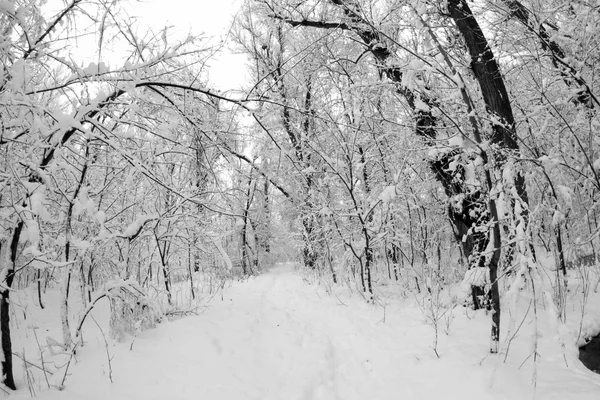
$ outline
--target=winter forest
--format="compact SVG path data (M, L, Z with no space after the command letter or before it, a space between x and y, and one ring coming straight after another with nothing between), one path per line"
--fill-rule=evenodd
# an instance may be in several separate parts
M0 397L59 399L374 399L599 399L600 391L600 0L239 0L221 41L176 27L150 25L135 12L148 5L135 0L0 0ZM244 56L246 76L240 90L218 90L211 81L210 61L225 51ZM210 14L211 5L189 4L177 12ZM162 0L152 7L172 7Z

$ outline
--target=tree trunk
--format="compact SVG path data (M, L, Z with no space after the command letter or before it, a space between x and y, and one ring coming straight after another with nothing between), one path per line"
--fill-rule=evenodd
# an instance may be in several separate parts
M243 221L241 233L242 261L241 259L243 274L246 275L249 273L253 273L251 265L249 261L249 257L248 250L249 247L247 234L249 222L249 213L251 205L253 200L254 194L253 181L252 174L252 170L250 170L248 180L245 206L243 212Z
M498 145L501 149L511 151L518 154L519 150L515 127L515 123L509 98L502 75L493 53L477 21L465 0L449 0L447 4L449 12L463 38L471 56L471 67L480 87L483 98L488 112L492 117L492 133L491 142ZM488 203L492 226L494 250L489 265L489 274L491 286L492 308L492 340L491 353L497 353L500 327L500 304L497 271L501 253L499 219L495 200L490 197ZM528 202L524 177L521 173L517 173L513 182L519 199L514 199L523 203L523 223L528 224L527 206ZM492 161L487 154L483 153L484 164L491 162L496 171L501 170L507 154L494 154ZM493 183L490 170L486 168L485 172L488 190L493 190ZM522 227L525 232L527 227Z
M271 230L270 224L271 218L271 208L269 202L270 202L269 189L269 179L264 179L263 195L264 197L264 211L265 215L264 224L264 228L263 248L265 253L269 254L271 250L270 244Z
M172 299L170 283L170 278L167 263L168 258L167 254L168 252L167 243L165 242L163 247L161 248L159 239L155 230L154 234L159 254L159 257L161 261L161 266L163 274L165 288L167 296L168 304L172 306ZM157 280L159 279L157 275Z
M0 293L0 327L2 346L2 351L3 355L1 364L2 368L2 383L12 390L16 390L13 374L12 353L12 345L10 331L10 304L9 299L10 291L14 278L16 260L19 240L24 223L21 220L15 227L10 245L7 263L4 268L6 272L3 284L5 286Z
M39 305L41 309L44 309L44 306L42 300L41 278L41 271L39 268L36 272L37 289L38 299Z
M62 288L61 309L60 307L61 324L63 339L63 343L66 348L70 348L73 342L69 323L68 301L70 288L70 284L72 272L72 268L70 266L66 266L67 270L63 282ZM67 256L66 262L69 261Z

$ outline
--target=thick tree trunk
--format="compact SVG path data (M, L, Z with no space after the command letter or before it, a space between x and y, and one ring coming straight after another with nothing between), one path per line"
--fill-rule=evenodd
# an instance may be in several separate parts
M471 67L480 87L483 98L488 112L492 117L492 133L491 142L498 145L503 150L507 150L518 154L519 148L515 128L515 123L509 98L502 75L493 53L477 21L465 0L448 0L447 4L450 15L464 39L471 57ZM497 271L501 253L500 246L500 237L499 218L495 200L490 197L488 203L492 226L494 250L489 265L493 316L491 353L497 353L498 347L500 324L500 304ZM513 182L518 196L523 205L523 220L526 225L528 221L527 208L528 202L524 177L521 173L517 173ZM493 166L497 171L501 170L507 154L495 154L492 161L487 154L483 152L482 157L486 165L491 161ZM485 174L489 191L493 189L493 182L490 170L486 169Z
M7 263L4 268L4 278L3 287L0 293L0 329L3 355L1 364L2 368L2 383L12 390L16 390L13 374L12 353L12 346L10 330L10 304L9 300L10 292L14 278L16 260L19 240L24 224L21 220L15 227L9 249L9 255Z

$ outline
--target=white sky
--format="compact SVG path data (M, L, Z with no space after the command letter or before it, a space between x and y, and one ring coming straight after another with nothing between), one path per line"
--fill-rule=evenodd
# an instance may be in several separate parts
M233 18L241 6L242 0L142 0L141 7L133 9L132 14L141 17L143 22L158 28L168 25L174 25L174 34L186 35L190 31L195 34L204 34L215 38L213 42L218 43L220 37L226 40ZM233 54L226 46L216 60L211 61L209 74L211 87L224 91L238 89L243 85L246 74L245 70L246 56Z
M242 0L146 0L141 3L142 7L133 11L133 15L139 15L146 24L159 28L169 24L174 26L174 34L186 35L190 31L195 34L204 34L215 38L213 42L218 43L219 38L226 39L233 19L240 7ZM245 56L233 54L227 47L210 64L209 74L211 87L224 91L238 89L242 86L245 78Z
M238 11L243 0L126 0L122 3L128 11L129 15L137 17L141 26L150 26L157 30L167 26L173 26L169 31L172 40L183 38L190 33L214 38L211 43L217 44L221 39L225 40L234 17ZM224 91L240 89L243 85L246 77L245 65L247 57L231 53L231 46L224 46L222 51L209 64L210 69L208 74L210 88ZM95 45L87 40L98 40L93 37L78 39L78 60L84 60L97 61L94 56L86 54L87 50L95 51ZM49 0L45 6L49 15L54 15L65 7L65 2L71 3L71 0ZM115 60L106 59L101 60L110 66L115 67Z

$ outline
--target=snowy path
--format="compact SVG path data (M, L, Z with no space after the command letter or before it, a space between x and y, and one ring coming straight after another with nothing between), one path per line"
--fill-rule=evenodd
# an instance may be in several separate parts
M383 311L381 307L365 305L359 298L348 307L332 296L323 296L322 289L305 284L289 265L283 265L268 273L226 290L224 300L213 300L209 309L200 315L162 324L156 329L146 331L137 338L131 352L127 343L111 347L114 384L109 382L107 364L103 346L87 346L81 349L80 361L69 378L65 390L40 393L43 399L195 399L269 400L466 399L517 399L530 391L529 382L507 374L492 364L479 366L486 353L486 342L474 343L465 335L443 336L440 344L442 359L437 359L429 346L433 337L432 328L424 324L418 308L397 306L387 311L386 323L382 322ZM578 399L597 398L600 388L583 375L579 387L586 391L597 390L589 395L584 391ZM564 393L539 384L537 399L564 398ZM477 335L486 336L488 323L472 324L469 329L482 329Z

